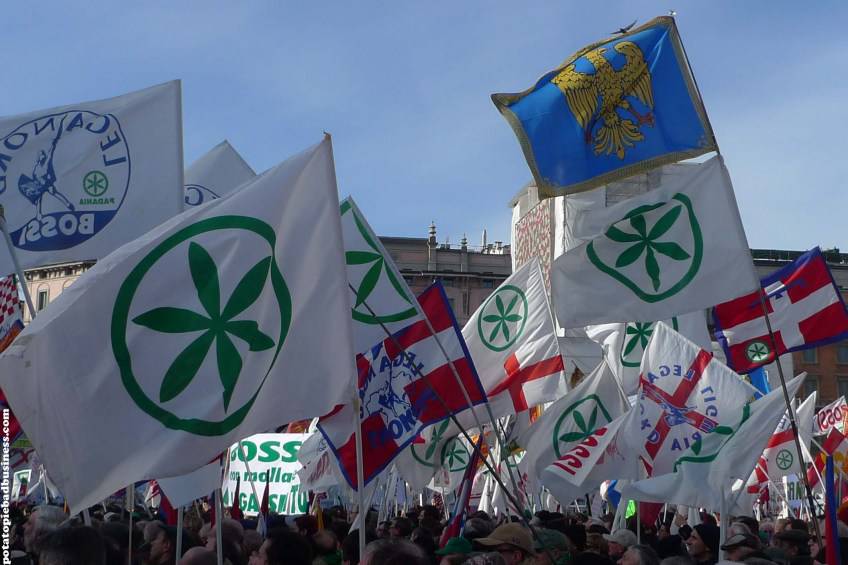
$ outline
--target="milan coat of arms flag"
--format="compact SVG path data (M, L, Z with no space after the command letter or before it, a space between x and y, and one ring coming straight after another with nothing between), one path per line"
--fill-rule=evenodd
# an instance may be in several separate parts
M584 191L665 164L689 158L715 150L715 140L685 56L673 17L660 17L626 34L592 44L580 50L556 69L547 73L531 88L519 94L492 94L493 102L515 131L542 198Z
M417 298L427 320L418 320L376 344L369 350L356 356L359 382L360 412L365 477L363 484L367 485L419 436L423 429L469 407L466 394L473 405L484 402L486 396L441 284L436 282ZM359 483L356 470L354 433L351 426L354 416L352 404L338 407L319 421L319 428L336 456L341 470L351 487L356 488Z
M23 269L61 262L100 259L125 243L144 234L183 209L182 119L180 81L173 81L109 99L86 102L0 119L0 200L17 257ZM0 275L14 272L11 258L6 251L0 251Z
M729 366L737 372L745 373L775 360L777 356L789 352L813 348L848 338L848 314L841 294L820 250L817 246L789 264L761 280L761 289L715 306L713 313L717 339L724 349ZM777 348L776 352L767 329L759 292L764 295Z
M4 278L0 278L0 353L4 350L24 328L21 313L21 303L19 299L14 276L9 276Z

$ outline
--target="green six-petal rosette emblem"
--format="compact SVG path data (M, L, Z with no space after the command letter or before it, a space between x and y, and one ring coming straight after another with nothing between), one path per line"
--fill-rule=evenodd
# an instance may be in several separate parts
M275 364L291 321L291 298L274 256L275 232L268 224L250 217L224 216L200 221L181 229L152 249L127 276L119 290L112 316L112 346L123 384L133 401L144 411L170 428L183 430L200 435L222 435L236 427L246 416Z
M658 302L677 294L693 280L699 270L703 256L703 242L701 230L690 199L682 194L675 194L669 201L652 205L642 205L632 210L600 236L587 245L587 256L593 265L620 283L645 302Z
M523 333L529 312L527 298L521 289L513 285L501 285L487 300L482 307L477 319L478 334L483 344L491 350L498 352L506 350L514 344Z
M466 447L463 441L458 436L449 440L444 446L442 450L441 459L442 467L450 472L458 472L466 469L470 461L471 452Z
M656 324L655 322L631 322L624 325L624 335L621 345L620 361L624 367L639 367L646 348ZM670 324L676 332L678 330L678 323L677 316L671 319Z
M417 313L414 300L405 285L386 258L375 236L366 223L359 215L358 209L351 205L349 201L344 201L340 208L345 245L345 256L349 281L354 288L355 295L352 307L352 316L355 321L366 324L395 323L414 317Z
M565 409L555 423L552 440L554 451L558 459L578 443L584 440L594 431L608 424L613 420L607 409L601 401L599 396L592 394L576 401Z

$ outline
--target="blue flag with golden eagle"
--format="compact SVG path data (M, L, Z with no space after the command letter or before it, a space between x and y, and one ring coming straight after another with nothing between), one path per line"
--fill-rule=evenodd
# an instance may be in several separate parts
M716 149L715 140L686 58L674 20L670 17L660 17L628 33L585 47L556 69L546 74L529 90L516 94L493 94L493 102L515 130L542 197L580 192L666 164L697 156Z

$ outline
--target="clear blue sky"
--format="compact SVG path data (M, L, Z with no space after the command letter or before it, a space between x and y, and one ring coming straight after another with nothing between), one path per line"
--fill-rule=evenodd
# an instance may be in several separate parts
M425 236L431 219L437 222L440 242L447 236L455 243L464 231L475 244L486 227L491 239L509 240L509 198L531 178L513 133L489 100L490 93L522 91L575 50L638 18L640 24L673 8L711 120L731 173L751 246L802 249L818 244L848 249L845 188L848 79L845 2L711 1L532 1L516 2L456 0L402 1L147 1L139 2L5 2L3 8L3 86L0 90L0 114L7 115L73 102L107 97L175 78L183 79L184 135L186 165L226 137L258 171L319 140L324 129L333 134L341 196L352 194L380 235Z

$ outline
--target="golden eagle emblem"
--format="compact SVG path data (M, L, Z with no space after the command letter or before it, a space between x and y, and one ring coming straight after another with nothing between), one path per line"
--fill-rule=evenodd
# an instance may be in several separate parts
M623 159L627 148L644 139L640 126L645 125L654 126L651 75L641 49L633 42L621 41L612 48L617 52L624 55L627 61L620 70L615 70L610 62L604 55L608 47L599 47L586 53L585 57L595 67L595 74L586 74L576 71L574 63L569 64L550 81L561 90L573 115L585 132L585 143L590 144L596 123L601 122L594 136L594 155L615 153L619 159ZM627 97L633 97L649 108L649 112L641 116L634 108ZM636 118L636 123L618 114L619 109L626 110Z

